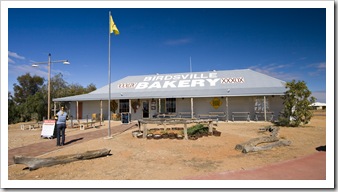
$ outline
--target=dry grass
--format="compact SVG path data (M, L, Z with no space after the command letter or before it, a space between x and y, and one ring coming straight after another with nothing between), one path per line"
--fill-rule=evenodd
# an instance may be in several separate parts
M105 148L111 149L111 156L89 160L82 161L78 161L66 164L42 168L34 171L22 170L26 166L17 164L9 166L9 179L12 180L179 180L188 177L211 173L255 168L269 164L296 158L316 152L317 147L326 145L326 125L325 116L321 115L315 115L310 124L299 128L293 128L281 127L279 136L292 142L290 146L286 147L275 148L267 151L263 151L244 154L234 149L237 144L244 142L252 138L261 136L265 134L258 131L261 128L272 124L268 122L219 122L217 129L222 132L220 137L211 136L199 138L198 140L187 140L165 139L153 140L133 138L131 133L138 128L136 128L115 136L111 139L100 138L77 144L72 144L59 150L42 155L41 157L47 157L78 153L90 150ZM27 130L20 130L19 125L9 125L9 149L26 145L37 142L47 142L40 138L40 130L31 131ZM77 129L67 129L67 135L74 135L84 132ZM95 129L89 129L85 132L95 131ZM323 114L321 110L319 114Z

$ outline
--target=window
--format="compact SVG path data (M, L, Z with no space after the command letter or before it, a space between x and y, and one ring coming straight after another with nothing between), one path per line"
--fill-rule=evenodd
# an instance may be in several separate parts
M264 112L264 98L256 98L255 103L255 107L254 105L255 111L256 112ZM269 103L267 97L266 100L266 111L269 111Z
M174 98L167 98L166 101L166 112L173 113L177 112L176 111L176 99Z
M123 99L125 100L120 100L119 102L120 106L119 107L119 111L120 113L125 112L129 112L129 100L127 99Z

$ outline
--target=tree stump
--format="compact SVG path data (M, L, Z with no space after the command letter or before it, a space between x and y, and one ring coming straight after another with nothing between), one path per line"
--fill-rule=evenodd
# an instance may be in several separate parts
M291 144L291 141L285 140L280 140L278 137L279 127L275 127L269 126L271 127L263 128L258 129L261 131L268 131L271 133L270 136L266 136L250 139L249 141L239 144L238 143L235 147L236 150L241 150L243 154L244 153L259 151L266 150L276 147L283 146L287 146ZM263 146L256 146L263 143L271 143Z
M26 157L22 156L14 156L14 163L17 164L23 164L27 165L29 170L35 170L42 167L46 167L53 166L59 164L63 164L75 161L82 160L86 160L105 156L109 155L109 154L111 150L107 149L101 149L97 150L87 151L86 152L78 154L74 154L58 156L54 157L44 158Z

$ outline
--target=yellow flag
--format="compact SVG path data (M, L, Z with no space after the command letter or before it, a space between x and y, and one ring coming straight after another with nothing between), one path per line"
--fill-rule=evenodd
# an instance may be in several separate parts
M110 33L115 33L113 34L118 35L119 33L119 31L116 26L111 15L110 16Z

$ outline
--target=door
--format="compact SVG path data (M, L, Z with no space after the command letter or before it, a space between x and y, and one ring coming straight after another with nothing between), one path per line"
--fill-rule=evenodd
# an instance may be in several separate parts
M83 107L83 103L82 102L78 102L78 112L77 116L78 114L78 119L82 119Z
M144 101L142 102L143 104L143 118L149 118L149 101Z

